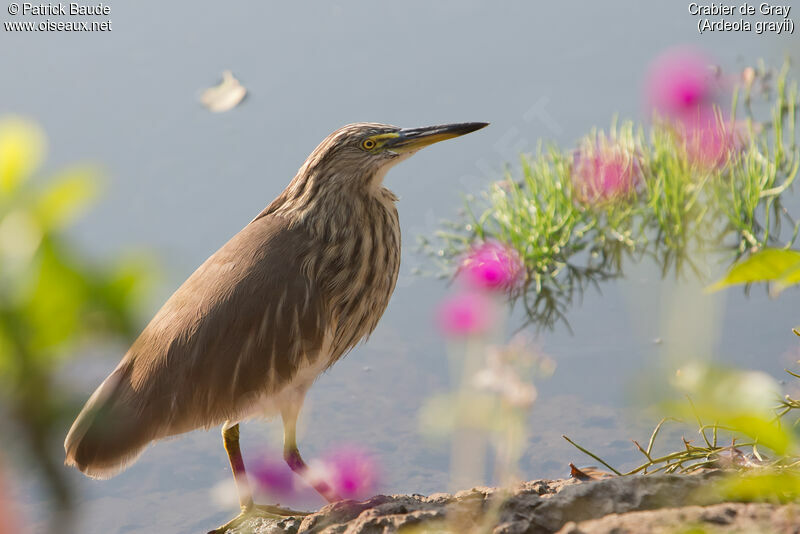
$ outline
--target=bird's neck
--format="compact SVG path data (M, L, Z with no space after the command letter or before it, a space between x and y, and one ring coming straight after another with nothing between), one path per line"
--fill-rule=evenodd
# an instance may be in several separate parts
M398 199L396 195L382 184L384 172L365 178L366 182L359 187L333 176L310 172L304 173L305 165L278 198L264 210L264 214L272 213L288 218L291 225L302 226L314 236L326 241L344 239L350 229L366 224L373 224L375 217L382 218L397 212L394 204Z

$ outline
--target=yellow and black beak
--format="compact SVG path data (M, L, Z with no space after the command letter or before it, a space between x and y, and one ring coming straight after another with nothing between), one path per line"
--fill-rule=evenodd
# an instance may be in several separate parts
M387 150L398 153L403 153L415 151L437 142L453 138L467 134L486 127L489 123L477 122L459 123L416 128L408 128L399 130L392 138L385 142L383 146Z

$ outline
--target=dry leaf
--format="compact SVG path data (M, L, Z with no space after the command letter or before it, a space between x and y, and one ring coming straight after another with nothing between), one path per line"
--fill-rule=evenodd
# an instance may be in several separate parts
M237 106L245 97L247 91L232 74L230 70L223 71L223 80L219 85L206 89L201 96L201 103L208 109L213 112L225 112Z
M594 467L577 468L573 463L569 463L570 469L570 477L574 478L581 481L586 481L599 480L613 477L613 474L600 470Z

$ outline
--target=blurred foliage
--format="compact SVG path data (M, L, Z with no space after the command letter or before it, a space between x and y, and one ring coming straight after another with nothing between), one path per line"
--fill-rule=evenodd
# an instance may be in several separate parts
M787 394L781 398L779 383L765 373L727 368L693 361L679 369L672 382L674 397L663 402L661 409L671 416L661 420L652 433L646 448L633 441L647 461L624 474L591 452L564 436L566 440L619 475L646 474L663 472L688 474L703 469L723 469L735 471L733 475L723 479L717 488L730 500L784 502L800 500L800 414L800 401ZM800 253L792 250L765 248L734 265L724 277L709 288L713 291L739 284L758 282L772 283L780 289L800 283ZM655 442L665 422L678 420L696 420L702 443L696 444L685 439L681 449L658 457L652 453ZM787 369L787 374L800 380L800 374ZM722 435L730 444L723 444Z
M753 71L751 79L733 92L729 119L723 120L723 110L715 109L716 125L693 132L672 121L656 118L648 128L628 122L612 125L608 132L593 131L578 143L579 150L563 149L554 145L541 146L535 154L522 156L520 168L509 171L478 198L469 194L462 219L446 223L433 239L422 238L421 248L437 260L444 275L452 275L463 255L477 242L495 240L512 246L524 261L527 273L525 285L511 298L523 302L530 321L544 328L563 320L570 303L590 285L622 276L623 259L654 258L665 276L673 270L678 277L688 272L703 276L696 259L712 253L727 263L770 246L792 244L799 226L783 206L782 195L792 185L800 165L800 150L796 137L798 83L789 80L788 64L774 78L775 88L763 91L765 100L759 108L752 93L755 81L765 88L774 72L763 66ZM617 183L592 183L601 194L585 196L587 169L616 175ZM624 181L636 184L630 194L614 194ZM587 156L586 146L597 148ZM782 227L791 229L782 236Z
M91 342L101 339L130 338L136 333L135 309L149 271L146 260L132 258L109 267L92 261L65 237L65 231L87 208L98 195L98 172L90 167L74 167L45 178L37 176L45 154L45 137L37 126L20 118L0 118L0 410L10 416L10 421L0 420L0 435L18 450L24 450L52 493L56 504L54 529L65 531L63 519L72 506L71 490L61 467L63 456L60 445L63 432L74 414L74 405L57 377L60 366Z
M645 463L627 472L621 472L565 436L570 443L602 463L619 475L666 472L690 473L701 468L775 466L800 468L800 437L796 420L787 426L781 419L787 412L780 401L776 381L764 373L693 364L691 371L680 370L675 391L687 394L683 402L668 400L662 406L664 410L679 417L667 417L661 420L653 431L645 448L635 441L634 446L648 459ZM703 444L697 445L684 439L684 447L678 451L657 457L653 456L653 448L664 424L671 421L679 422L686 419L695 420ZM758 448L770 450L771 458L760 452ZM752 449L750 456L743 454L741 449ZM723 434L730 444L723 444ZM694 375L686 380L685 374Z
M796 471L778 471L771 470L762 472L749 472L737 477L729 477L722 481L718 487L726 498L739 501L765 501L783 503L800 500L800 473Z
M664 402L664 411L686 419L693 418L698 422L703 440L708 446L713 444L707 437L703 421L713 421L712 429L715 433L722 429L741 435L781 456L796 453L796 440L791 428L781 424L774 410L780 398L780 388L775 380L764 372L739 370L693 362L681 367L673 381L673 386L680 397Z
M730 500L784 502L800 499L800 417L792 419L785 416L800 408L800 402L787 395L781 399L778 382L765 373L732 369L694 362L681 369L673 381L675 397L662 402L662 409L671 415L661 420L653 431L646 446L634 440L635 448L646 458L642 464L626 472L620 471L595 454L564 436L567 441L620 476L639 474L672 473L688 474L709 469L721 469L731 474L722 479L717 488ZM684 438L682 447L666 454L654 454L654 447L664 424L694 419L700 439L698 443ZM787 371L792 376L800 378L798 374Z
M449 532L490 532L495 528L502 508L513 495L512 487L520 481L520 464L529 440L528 417L537 395L533 379L548 378L554 370L556 364L536 348L534 343L524 335L517 335L505 345L493 345L485 335L474 333L451 346L450 357L451 378L455 386L453 390L433 396L424 402L418 415L422 434L433 440L451 440L451 484L455 490L487 484L499 485L499 489L485 507L480 501L464 502L461 513L449 516L436 531ZM486 471L486 462L491 456L493 465L489 475ZM502 332L502 321L497 318L494 327ZM503 305L498 299L493 302L499 307ZM472 518L464 525L464 517ZM501 313L494 313L495 318L501 317Z

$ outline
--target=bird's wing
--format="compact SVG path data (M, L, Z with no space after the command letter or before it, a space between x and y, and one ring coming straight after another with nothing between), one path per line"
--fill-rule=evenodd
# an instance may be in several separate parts
M123 468L152 440L240 417L253 401L289 383L301 367L310 364L321 351L327 325L324 305L315 283L303 274L303 260L312 244L302 229L291 228L284 219L270 214L253 221L199 267L170 298L143 331L115 371L93 395L71 429L65 444L68 465L73 463L92 476L107 476Z

